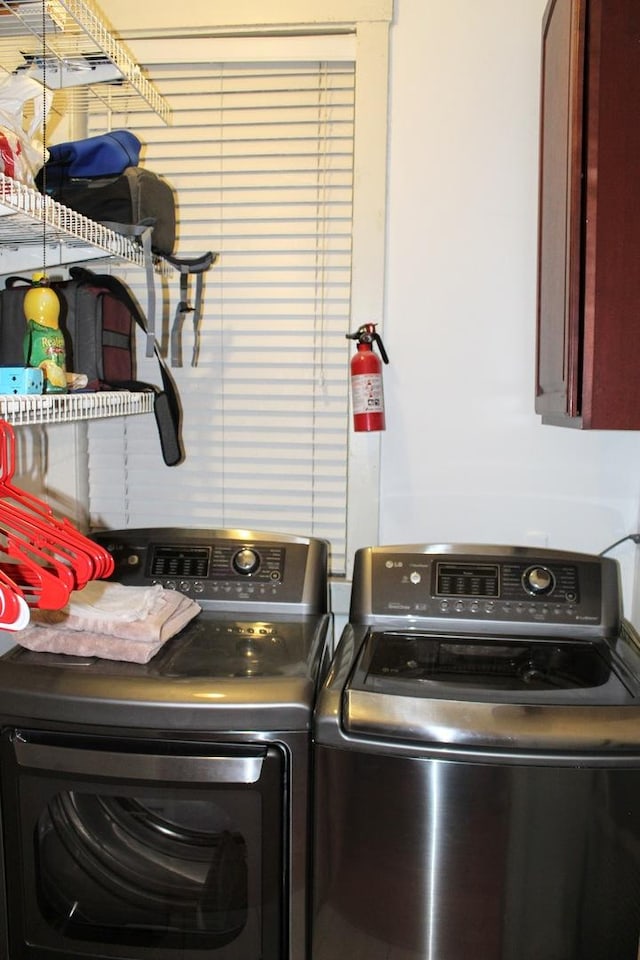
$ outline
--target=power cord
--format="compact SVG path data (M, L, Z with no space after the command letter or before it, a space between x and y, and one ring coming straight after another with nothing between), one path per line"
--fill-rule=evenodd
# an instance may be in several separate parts
M611 544L599 553L599 556L603 556L612 550L619 545L629 540L633 541L636 544L640 544L640 533L634 533L626 536L618 540Z

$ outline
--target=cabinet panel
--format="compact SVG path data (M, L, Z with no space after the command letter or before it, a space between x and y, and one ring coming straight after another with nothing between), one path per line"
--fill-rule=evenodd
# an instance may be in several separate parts
M582 104L583 88L581 71L584 58L584 5L573 0L558 0L548 9L543 28L543 84L541 102L539 264L538 389L537 412L552 414L559 411L575 417L579 412L580 376L580 249L582 134Z
M543 31L538 292L537 410L544 422L585 428L640 429L640 331L638 323L640 304L640 275L636 267L640 257L640 127L637 118L640 91L640 4L635 0L551 0L544 17Z

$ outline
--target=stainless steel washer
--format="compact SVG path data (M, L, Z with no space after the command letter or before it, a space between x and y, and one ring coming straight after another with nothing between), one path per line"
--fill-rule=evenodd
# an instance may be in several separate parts
M0 956L2 960L95 959L108 960L305 960L307 944L309 761L312 708L327 659L331 620L327 604L327 544L318 540L240 530L114 530L98 537L115 558L115 579L136 587L158 582L197 598L203 611L146 665L30 652L16 647L0 659Z
M469 960L638 960L640 920L640 654L638 635L622 618L616 562L587 555L522 548L439 544L368 548L356 555L350 617L317 704L315 727L315 813L312 960Z

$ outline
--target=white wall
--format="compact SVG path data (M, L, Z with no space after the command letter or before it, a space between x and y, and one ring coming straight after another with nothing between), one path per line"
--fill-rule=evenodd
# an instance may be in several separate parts
M386 308L382 334L392 363L385 371L387 430L382 439L380 539L384 543L449 541L522 543L596 552L639 527L640 434L580 431L541 425L534 408L535 308L540 29L545 0L396 0L391 35L390 126ZM148 26L148 13L124 0L100 0L103 9L118 31ZM640 621L640 596L633 598L636 546L627 543L611 554L622 562L626 614ZM175 7L168 0L157 0L154 29L163 28ZM180 13L195 24L203 6Z
M395 0L395 21L391 32L390 145L386 316L383 337L391 363L384 373L388 428L382 440L381 541L385 543L456 541L531 544L596 552L638 527L640 437L638 433L583 431L541 425L534 408L537 164L540 29L544 0ZM628 543L611 554L622 562L626 612L631 615L636 546Z

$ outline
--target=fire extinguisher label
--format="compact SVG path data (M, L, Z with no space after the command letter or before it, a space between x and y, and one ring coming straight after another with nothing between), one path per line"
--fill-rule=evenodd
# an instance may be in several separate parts
M382 376L378 374L360 374L351 377L352 389L353 413L357 415L367 413L382 413L384 408Z

